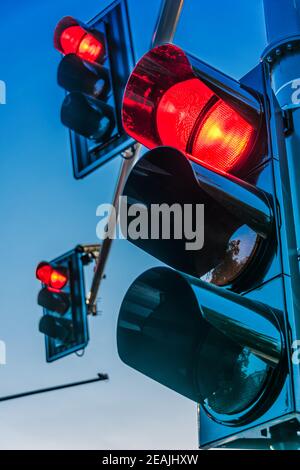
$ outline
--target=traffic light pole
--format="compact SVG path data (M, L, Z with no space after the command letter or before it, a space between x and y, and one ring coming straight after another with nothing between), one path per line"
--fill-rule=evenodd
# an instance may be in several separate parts
M177 26L184 2L184 0L162 0L161 8L155 28L152 40L151 47L155 47L167 42L172 42ZM87 301L89 313L96 314L97 310L96 301L101 281L103 277L104 271L111 247L112 243L112 239L107 237L103 242L100 255L96 264L95 271ZM123 160L120 172L116 186L113 201L113 206L117 215L119 210L119 198L122 193L127 177L135 163L138 159L141 151L141 144L135 144L134 146L123 153ZM114 223L116 218L112 217ZM110 221L110 226L114 225Z
M267 38L269 43L263 55L264 59L270 66L272 86L278 101L282 109L286 114L287 120L289 123L289 134L286 139L286 146L288 162L288 168L292 199L294 224L296 235L298 259L300 256L300 188L299 184L300 170L299 160L300 142L300 24L300 0L264 0L264 4Z
M292 206L292 213L288 214L288 225L290 230L294 231L295 245L289 255L300 260L300 165L299 157L300 151L300 0L264 0L264 6L266 29L268 45L263 54L262 58L268 65L272 87L285 118L286 123L285 135L287 162L279 162L285 165L284 179L283 183L286 190L285 198L290 198ZM300 448L299 429L299 423L287 422L278 425L270 429L271 437L273 442L272 449L296 449ZM299 317L299 308L297 278L299 274L299 264L296 268L295 275L291 274L291 287L289 292L296 315L296 322ZM294 371L298 376L299 383L299 369Z

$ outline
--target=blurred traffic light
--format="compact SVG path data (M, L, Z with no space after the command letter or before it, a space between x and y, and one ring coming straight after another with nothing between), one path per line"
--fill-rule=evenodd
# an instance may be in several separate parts
M128 240L180 273L168 268L157 268L142 274L129 288L120 310L117 333L119 355L125 363L173 390L199 403L199 439L201 448L222 445L241 435L263 439L269 437L269 429L276 424L290 420L297 411L295 390L299 390L299 373L292 360L292 345L299 335L294 306L288 293L296 268L296 247L292 224L286 222L290 215L284 136L286 123L271 88L267 66L261 63L238 82L172 45L168 44L151 50L139 61L129 79L125 92L122 112L124 127L129 135L150 149L135 165L127 180L123 193L127 198L127 227L132 223L132 204L147 208L149 233L160 233L155 237L131 237L128 230ZM183 217L179 223L183 237L175 237L176 220L170 216L170 236L167 240L161 229L153 226L151 207L174 207L175 203L183 212L188 204L192 209L194 232L197 204L204 204L204 245L194 250L188 250Z
M123 92L128 76L133 65L133 58L126 1L119 0L103 11L93 20L87 24L81 22L69 16L62 18L57 25L54 34L54 47L64 55L60 63L57 76L58 84L68 92L62 105L61 112L61 122L70 129L74 174L75 178L81 178L126 148L132 141L123 130L121 118L121 105Z
M68 16L61 19L55 30L54 39L54 44L57 50L65 55L74 53L79 57L84 60L92 62L101 62L105 55L105 47L103 35L96 31L89 32L89 28L82 23L69 16Z
M77 20L71 17L65 17L57 25L54 35L54 46L65 55L58 68L58 84L70 92L64 100L61 111L61 119L63 124L77 133L96 142L104 142L109 139L115 126L115 118L113 108L105 103L111 88L109 72L102 64L105 60L105 36L96 31L89 32L87 25L80 26Z
M36 277L42 284L42 288L38 295L38 304L43 307L43 316L40 321L39 326L39 331L45 335L46 353L46 358L48 362L54 361L78 350L84 349L88 342L89 337L88 332L87 313L83 267L86 261L86 256L79 247L59 257L50 262L40 262L36 270Z

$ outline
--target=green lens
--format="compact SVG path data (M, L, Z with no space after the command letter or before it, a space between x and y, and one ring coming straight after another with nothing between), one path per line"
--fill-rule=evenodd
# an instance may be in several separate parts
M198 350L197 359L197 364L195 370L195 378L201 399L202 405L216 413L230 415L242 412L254 403L264 389L268 375L272 371L271 367L258 357L246 347L241 346L213 328L209 328L205 339Z

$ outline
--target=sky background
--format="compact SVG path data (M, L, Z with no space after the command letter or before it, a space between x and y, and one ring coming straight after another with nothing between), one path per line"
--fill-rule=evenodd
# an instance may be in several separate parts
M7 84L7 104L0 107L0 214L1 218L0 273L0 339L7 343L7 365L0 365L0 396L52 385L91 378L98 372L107 372L111 380L68 390L0 403L0 449L122 449L197 448L197 416L195 404L125 366L118 357L115 338L117 317L122 299L133 280L147 268L159 265L155 260L125 240L115 241L106 270L107 277L101 286L99 305L101 315L89 319L91 339L83 359L73 355L51 364L45 363L44 338L38 331L38 323L42 312L36 301L39 284L35 279L35 267L40 260L55 258L79 243L96 243L96 206L111 201L121 161L118 157L83 180L77 181L73 178L68 132L60 123L59 115L64 93L56 84L56 71L60 56L52 46L54 26L62 16L71 15L85 21L96 15L111 2L100 0L62 0L58 2L33 0L8 2L3 0L0 7L0 78ZM226 73L239 78L256 65L265 46L265 39L262 0L186 0L174 42L178 45ZM148 50L161 0L128 0L135 52L137 59Z

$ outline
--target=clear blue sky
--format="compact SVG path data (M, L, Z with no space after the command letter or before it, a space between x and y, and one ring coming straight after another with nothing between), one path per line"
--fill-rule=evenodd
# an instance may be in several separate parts
M82 181L73 180L67 130L60 123L59 114L64 92L56 85L56 69L60 56L52 47L53 30L58 20L68 14L86 21L99 12L110 2L103 0L62 0L58 1L16 0L12 2L0 2L0 79L7 83L7 104L0 107L0 214L1 218L0 271L0 338L7 344L7 365L0 367L0 396L25 390L93 377L98 371L109 372L111 381L0 404L0 449L59 448L78 449L197 448L197 417L195 404L126 367L117 356L115 336L117 316L122 299L131 282L145 269L159 263L126 241L117 241L114 245L101 289L99 307L102 311L101 316L90 319L91 339L83 359L74 355L49 365L45 363L43 336L37 331L41 310L35 302L39 286L34 276L35 267L40 260L54 258L78 244L96 241L96 206L111 200L120 162L119 157ZM185 0L185 6L174 42L209 63L238 78L255 66L265 45L262 0ZM136 55L140 57L148 49L161 0L128 0Z

